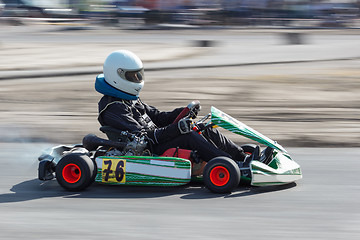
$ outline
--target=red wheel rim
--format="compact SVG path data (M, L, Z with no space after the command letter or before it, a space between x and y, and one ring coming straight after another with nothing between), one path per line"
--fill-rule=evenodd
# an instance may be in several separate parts
M213 168L210 173L210 180L214 185L219 186L223 186L227 184L229 182L230 176L229 172L225 167L221 166L217 166Z
M79 167L75 164L68 164L63 168L62 173L63 177L66 182L70 183L74 183L78 181L80 179L81 175L81 171Z

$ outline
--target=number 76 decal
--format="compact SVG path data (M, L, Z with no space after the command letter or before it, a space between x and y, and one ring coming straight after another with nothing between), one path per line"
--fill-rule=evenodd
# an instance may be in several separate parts
M102 182L108 182L125 183L126 179L125 177L126 167L126 160L122 159L103 159L102 170Z

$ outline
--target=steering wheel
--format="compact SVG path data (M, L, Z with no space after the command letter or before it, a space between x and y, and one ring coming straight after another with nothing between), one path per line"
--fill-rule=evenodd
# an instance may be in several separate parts
M196 105L199 105L199 101L192 101L189 105L182 110L174 121L173 123L176 123L181 119L187 116L191 110L195 108Z

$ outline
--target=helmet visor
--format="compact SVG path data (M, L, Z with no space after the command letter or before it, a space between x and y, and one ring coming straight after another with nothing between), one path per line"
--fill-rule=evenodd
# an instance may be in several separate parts
M120 69L119 67L118 72L119 76L122 78L127 80L131 82L137 83L141 83L143 81L144 77L144 71L143 69L135 71L129 71L124 69Z

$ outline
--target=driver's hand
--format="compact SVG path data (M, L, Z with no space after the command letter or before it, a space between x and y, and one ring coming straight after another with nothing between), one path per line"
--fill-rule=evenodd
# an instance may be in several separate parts
M192 101L187 107L190 109L189 113L189 117L194 119L195 118L196 118L201 109L200 102L197 100Z
M191 119L187 118L182 118L184 119L179 120L178 124L178 128L181 134L186 134L192 131L192 128L193 124Z

